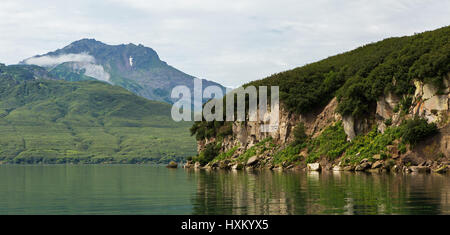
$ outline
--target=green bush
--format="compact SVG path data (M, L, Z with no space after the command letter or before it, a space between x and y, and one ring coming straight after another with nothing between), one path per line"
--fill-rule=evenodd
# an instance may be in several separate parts
M413 146L425 138L435 134L439 131L435 123L428 123L425 119L421 118L414 118L416 119L406 120L402 125L402 141L406 143L410 144Z
M299 154L299 153L301 149L300 145L290 145L288 146L282 150L277 152L273 157L273 162L275 165L279 165L285 162L287 163L285 164L290 164L297 161L301 160L302 155L301 157Z
M387 118L384 122L385 125L387 126L391 126L392 124L392 120L390 117L388 120Z
M314 162L318 159L323 156L327 157L329 160L333 160L338 157L341 156L349 145L349 142L347 142L347 135L346 135L341 121L335 124L335 125L327 127L318 137L314 139L308 144L309 154L307 158L307 162L310 163Z
M305 127L303 123L301 122L299 122L294 129L293 133L294 137L294 140L293 145L301 145L306 141L308 137L305 132Z
M387 152L387 146L392 144L394 140L399 139L401 135L401 129L398 127L389 127L382 133L378 132L375 126L370 132L365 135L361 135L352 140L352 141L344 156L347 162L353 163L357 163L366 158L373 161L372 157L377 154L380 154L382 159L385 159L389 157L385 152Z

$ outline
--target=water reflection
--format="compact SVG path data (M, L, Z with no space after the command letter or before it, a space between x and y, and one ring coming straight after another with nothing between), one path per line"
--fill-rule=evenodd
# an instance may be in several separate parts
M194 177L197 182L197 191L192 200L194 214L450 214L450 175L426 174L428 175L377 174L338 172L314 172L306 173L259 171L247 172L187 171L188 177Z

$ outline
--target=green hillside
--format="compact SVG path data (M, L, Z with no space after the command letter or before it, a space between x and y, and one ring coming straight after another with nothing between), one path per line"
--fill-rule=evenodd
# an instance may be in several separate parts
M40 67L20 66L5 66L0 64L0 162L29 163L76 163L80 162L87 163L110 162L118 163L155 162L165 162L194 155L196 151L195 140L189 136L188 130L191 123L182 122L176 123L170 117L170 105L154 101L149 101L135 95L123 88L96 81L70 82L35 78L41 76L35 71ZM45 76L52 77L43 71L38 70Z
M336 95L339 102L338 112L344 115L363 116L371 113L375 107L376 99L388 92L392 92L400 97L414 93L413 79L419 79L427 83L432 83L443 88L443 78L450 70L450 26L443 28L410 36L386 39L376 43L369 44L348 52L327 58L318 62L310 64L288 71L276 74L267 78L247 84L256 86L267 85L280 86L280 99L291 111L299 113L306 113L327 104Z

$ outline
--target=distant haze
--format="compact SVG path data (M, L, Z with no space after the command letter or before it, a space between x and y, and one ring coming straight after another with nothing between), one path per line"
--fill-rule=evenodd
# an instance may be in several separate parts
M196 77L209 79L227 86L235 87L247 82L312 62L388 37L408 35L445 26L450 22L450 1L434 0L382 0L378 1L360 0L337 1L329 0L304 1L292 0L243 0L237 1L215 0L128 0L68 1L44 0L40 1L22 0L2 0L0 7L0 63L13 64L37 54L42 54L57 49L82 38L93 38L109 44L118 44L127 43L142 44L156 50L163 60L181 70ZM31 62L44 65L68 58L49 58L35 60ZM77 59L90 59L83 56Z
M95 58L90 55L86 53L81 53L79 54L66 54L58 56L44 56L31 58L24 61L25 64L31 64L45 67L52 66L67 62L86 62L93 63L95 62Z

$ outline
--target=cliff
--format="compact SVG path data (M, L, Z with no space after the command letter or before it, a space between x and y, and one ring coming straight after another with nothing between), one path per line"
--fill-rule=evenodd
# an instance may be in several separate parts
M202 168L232 168L237 169L245 167L254 168L305 169L308 163L318 162L317 169L340 170L355 170L361 164L344 164L345 151L332 161L325 156L321 156L314 161L307 162L308 146L298 149L297 158L292 161L287 160L280 162L274 156L291 154L284 152L295 141L294 130L298 123L303 123L305 128L305 134L312 139L319 138L324 130L339 123L343 128L347 143L351 144L354 138L367 136L373 126L377 127L377 132L381 135L389 128L401 127L405 120L423 118L429 123L435 123L439 129L437 133L421 141L416 145L406 145L407 151L402 153L399 149L400 139L395 140L385 146L387 151L382 151L372 156L372 162L364 158L363 162L367 161L370 166L366 166L364 170L369 170L376 162L382 165L373 169L377 171L387 170L387 163L392 164L391 168L407 170L406 166L411 167L422 165L431 167L433 169L439 169L450 162L450 128L449 111L450 94L448 85L444 93L440 92L433 85L416 82L416 89L411 106L406 114L397 109L401 99L391 94L381 97L376 106L376 110L373 115L363 119L356 119L351 116L343 117L336 112L337 102L335 97L323 108L307 115L300 115L288 111L282 106L280 110L280 126L276 132L261 132L260 128L261 124L268 124L261 121L233 122L232 127L232 134L220 140L216 138L203 139L198 141L198 151L203 152L208 144L220 142L219 160L208 163ZM381 154L389 154L388 159L382 159ZM195 167L191 161L186 167ZM448 76L445 80L447 85L450 80ZM203 167L197 163L198 168ZM229 155L223 159L223 155Z
M444 171L450 162L449 109L450 90L449 55L450 49L449 44L450 26L440 29L408 37L389 39L370 45L308 65L278 74L265 79L249 83L243 86L278 85L280 88L280 125L276 132L269 133L261 132L260 127L264 122L260 121L232 122L230 132L220 131L229 124L216 122L212 123L205 122L197 123L191 132L197 135L199 155L190 160L185 167L222 168L256 168L287 169L379 171L389 170L400 171Z

